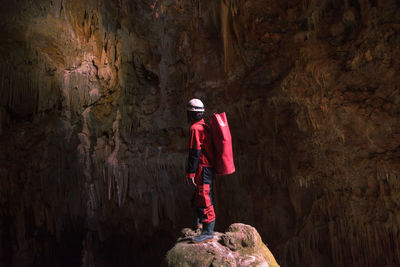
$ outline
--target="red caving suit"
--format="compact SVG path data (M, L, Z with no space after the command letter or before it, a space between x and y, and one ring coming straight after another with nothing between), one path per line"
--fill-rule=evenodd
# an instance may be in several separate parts
M202 223L206 223L207 224L215 220L215 215L212 197L212 186L213 170L212 162L214 162L214 156L212 142L208 125L205 124L204 119L201 119L191 125L190 129L189 138L190 143L189 147L188 170L187 168L186 178L195 178L195 182L197 185L195 189L193 200L193 204L196 210L196 213Z

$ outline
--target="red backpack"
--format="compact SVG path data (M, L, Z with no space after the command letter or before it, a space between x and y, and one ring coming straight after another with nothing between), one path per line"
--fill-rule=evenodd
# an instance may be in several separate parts
M233 158L232 142L231 135L227 119L225 112L219 114L215 112L211 117L210 122L210 126L211 132L214 148L215 155L214 156L215 164L215 168L217 175L227 175L231 174L235 172L235 168Z

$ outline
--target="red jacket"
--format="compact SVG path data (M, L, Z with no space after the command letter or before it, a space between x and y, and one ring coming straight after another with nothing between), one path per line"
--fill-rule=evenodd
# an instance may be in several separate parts
M188 166L186 174L186 178L191 178L195 177L197 170L198 166L201 165L205 167L213 167L214 155L211 136L209 128L204 121L204 118L191 125L190 129L189 138L189 153Z

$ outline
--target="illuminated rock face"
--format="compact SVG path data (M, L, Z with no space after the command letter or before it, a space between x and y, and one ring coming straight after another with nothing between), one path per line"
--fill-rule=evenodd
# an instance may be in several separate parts
M192 96L200 97L206 104L207 112L226 111L232 132L237 174L217 179L215 189L217 228L222 230L235 221L256 226L281 266L352 266L399 264L399 197L400 93L399 89L400 27L399 5L396 0L290 1L179 0L105 1L54 0L50 1L9 1L1 7L0 40L0 263L27 266L34 264L63 265L157 265L175 240L179 229L190 224L190 189L183 184L187 137L185 103Z

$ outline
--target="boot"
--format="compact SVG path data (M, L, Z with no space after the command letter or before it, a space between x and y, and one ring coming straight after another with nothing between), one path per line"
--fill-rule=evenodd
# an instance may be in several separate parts
M211 241L213 238L214 228L215 224L215 220L207 224L205 223L203 223L203 229L200 235L193 238L192 241L194 243L198 243Z
M194 215L195 217L193 229L198 236L202 231L203 227L203 226L197 212L195 211L194 210Z

